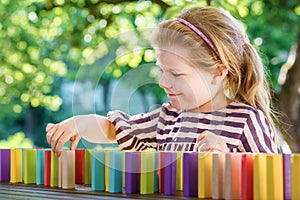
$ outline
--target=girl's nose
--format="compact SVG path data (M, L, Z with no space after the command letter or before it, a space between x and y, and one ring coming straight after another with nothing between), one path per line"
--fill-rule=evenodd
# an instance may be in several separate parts
M172 85L168 77L164 74L163 73L160 77L159 84L160 87L165 89L169 89Z

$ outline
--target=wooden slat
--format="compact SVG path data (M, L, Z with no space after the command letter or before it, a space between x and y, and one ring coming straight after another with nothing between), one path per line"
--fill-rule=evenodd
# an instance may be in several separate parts
M121 193L112 193L97 191L92 191L91 187L82 185L76 185L76 189L63 189L56 187L46 187L38 185L15 184L7 183L0 183L0 199L28 199L32 200L39 199L70 199L74 200L85 199L93 199L110 200L118 198L127 200L138 199L187 199L184 197L182 192L178 192L177 196L166 196L162 194L154 194L148 195L132 194L128 195ZM188 198L191 199L198 199L196 198Z

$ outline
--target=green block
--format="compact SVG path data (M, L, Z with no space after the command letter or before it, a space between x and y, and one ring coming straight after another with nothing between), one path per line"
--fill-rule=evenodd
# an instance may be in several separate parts
M141 165L140 186L140 194L153 194L154 192L154 183L155 165L155 152L141 152Z
M86 150L85 153L85 171L84 180L84 184L88 185L91 184L92 167L92 150Z
M53 151L51 151L51 168L50 173L51 177L50 178L50 187L57 187L58 185L58 170L59 164L58 159L57 155L56 157Z
M35 184L36 182L36 150L34 149L24 149L24 183L27 184Z

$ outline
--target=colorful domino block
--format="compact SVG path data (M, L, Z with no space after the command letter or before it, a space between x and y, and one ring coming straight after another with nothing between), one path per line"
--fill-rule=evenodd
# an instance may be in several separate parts
M109 168L110 162L110 153L107 149L105 152L105 191L108 192L109 192L109 187L110 183L109 185L110 181L109 182L110 175L110 166Z
M165 163L164 176L164 194L167 195L176 195L176 167L177 153L175 152L165 152L165 160L164 165Z
M198 156L198 198L211 198L212 196L212 154L210 153L199 153Z
M85 149L76 149L75 152L75 183L78 184L84 184L85 176L84 178L85 172Z
M11 159L10 161L11 165L10 182L13 183L17 183L22 182L22 150L20 149L12 149L11 152Z
M254 200L268 199L267 198L267 180L266 173L267 175L266 159L266 155L264 154L258 154L254 155L254 170L253 172L254 176L253 184L254 182L253 190L253 194Z
M75 151L69 150L63 150L61 154L61 185L63 189L71 189L75 188Z
M228 153L226 154L225 155L225 199L241 199L241 162L242 154L232 153Z
M165 169L165 152L159 152L159 192L164 193L164 185Z
M9 182L10 180L10 168L11 170L10 163L10 150L8 149L0 149L0 182Z
M45 153L44 149L37 149L36 152L36 183L37 185L41 185L44 184L44 167Z
M85 185L89 185L91 184L91 180L92 164L92 151L90 150L86 150L85 153L85 165L84 170L85 168L84 172L85 170L84 179L84 183Z
M182 152L175 152L177 153L176 168L176 188L178 191L182 191L183 189L183 170L182 172L183 165Z
M52 150L45 150L44 153L44 186L50 186L51 169L51 154Z
M140 166L141 171L140 178L140 194L153 194L155 190L154 188L155 178L154 173L155 175L155 152L141 152Z
M187 153L183 153L183 188L184 196L187 197L197 197L198 195L198 153L196 152L185 152Z
M58 159L58 187L61 188L62 186L62 156L59 156Z
M253 154L247 153L249 154L243 154L242 156L241 171L242 175L241 192L241 196L242 200L252 200L253 198Z
M139 160L140 152L126 152L125 155L125 194L135 194L139 192L139 175L138 177L139 171Z
M24 149L24 183L27 184L35 184L36 182L36 149Z
M293 154L291 158L292 174L292 188L291 199L296 200L300 199L300 191L299 187L300 183L300 154Z
M160 192L159 191L159 152L154 151L154 193ZM175 175L175 180L176 178L176 173Z
M213 156L213 164L212 169L213 167L212 183L213 185L212 194L213 192L212 197L214 199L225 199L225 154L221 153L214 153Z
M92 154L92 175L91 186L93 191L104 191L105 189L105 152L103 151L93 151Z
M122 192L122 153L121 151L117 151L115 152L110 152L110 163L109 168L110 166L109 177L109 192L111 193Z
M283 174L282 159L282 155L280 154L270 154L266 155L267 177L267 195L269 199L283 200Z
M291 154L282 154L283 168L283 179L284 177L283 183L284 195L284 199L291 199L291 193L292 187L291 185L292 181L292 177L291 158Z
M58 170L59 166L59 162L58 157L53 153L55 152L51 151L51 161L50 178L50 187L57 187L58 185L58 180L59 182L58 178L59 172Z
M125 169L126 157L125 159L126 154L126 150L124 151L122 151L122 192L125 193Z

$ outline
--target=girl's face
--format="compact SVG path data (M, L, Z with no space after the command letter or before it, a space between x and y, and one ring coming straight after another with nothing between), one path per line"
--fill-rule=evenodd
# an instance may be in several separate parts
M181 110L191 110L197 108L201 111L201 107L205 106L207 112L207 106L212 107L212 101L216 95L220 92L221 81L216 80L216 76L212 73L205 70L201 69L201 67L195 67L190 64L180 56L167 51L157 50L157 64L161 71L159 83L160 87L164 89L168 96L171 104L174 107Z

